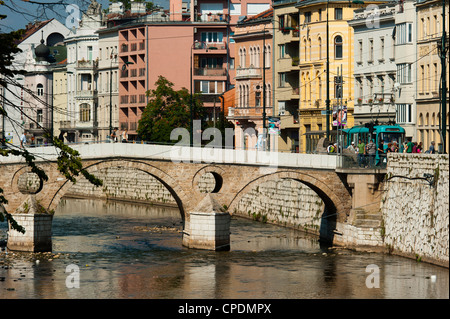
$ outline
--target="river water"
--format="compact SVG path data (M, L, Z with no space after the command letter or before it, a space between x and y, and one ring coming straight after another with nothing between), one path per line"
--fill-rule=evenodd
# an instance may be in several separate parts
M47 254L0 253L0 299L54 299L141 298L164 299L249 299L305 299L346 298L363 299L449 298L449 271L445 268L397 256L349 251L342 249L328 249L319 245L316 238L298 231L238 218L231 218L231 250L227 252L217 252L187 249L181 245L181 217L178 209L93 200L63 199L57 209L53 221L53 253Z

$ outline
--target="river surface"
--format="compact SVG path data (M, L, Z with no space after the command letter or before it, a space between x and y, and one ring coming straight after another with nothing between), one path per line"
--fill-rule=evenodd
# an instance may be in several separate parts
M63 199L56 211L53 221L53 252L49 255L42 254L0 253L0 294L1 299L25 298L30 299L98 299L118 298L189 299L280 299L362 298L366 299L449 298L449 270L445 268L401 257L372 253L366 253L320 247L316 238L298 231L238 218L231 218L231 250L227 252L216 252L188 249L182 246L180 213L177 209L93 200Z

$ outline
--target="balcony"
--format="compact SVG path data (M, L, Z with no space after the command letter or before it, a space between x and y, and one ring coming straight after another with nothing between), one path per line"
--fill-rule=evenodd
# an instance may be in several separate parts
M197 68L195 69L194 70L194 75L199 76L226 76L226 69L222 68Z
M251 68L239 68L239 66L236 70L236 79L242 79L257 78L261 78L261 69L259 68L249 67Z
M79 69L96 69L98 66L98 61L94 60L87 60L89 61L83 60L78 60L77 62L77 66L75 66Z
M196 50L204 50L206 51L200 53L204 53L208 52L217 53L225 53L223 52L219 52L217 51L226 50L227 46L226 42L209 42L211 43L203 42L195 42L193 49Z
M72 122L70 121L60 121L60 128L63 129L72 129L76 127L72 124Z
M229 108L228 111L228 117L232 117L236 119L241 118L245 118L262 119L263 115L263 107L246 107L242 108L236 107L234 108ZM272 116L272 106L266 106L266 116Z
M89 99L97 98L97 90L78 90L76 93L76 98L91 98Z
M219 13L208 13L204 14L198 13L196 17L195 18L195 22L228 22L229 17L227 14Z

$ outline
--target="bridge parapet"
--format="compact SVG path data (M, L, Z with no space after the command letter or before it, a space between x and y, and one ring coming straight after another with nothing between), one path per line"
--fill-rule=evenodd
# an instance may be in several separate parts
M73 145L71 147L79 152L83 160L106 158L131 158L150 159L189 163L243 164L270 167L279 167L328 169L332 170L336 169L337 157L325 154L311 154L291 153L271 152L252 150L240 150L205 147L193 147L174 145L175 146L146 144L118 143L100 143L96 144ZM36 162L49 161L56 161L58 154L56 148L47 146L30 149L28 150L36 155ZM0 164L25 163L24 159L18 156L0 157Z

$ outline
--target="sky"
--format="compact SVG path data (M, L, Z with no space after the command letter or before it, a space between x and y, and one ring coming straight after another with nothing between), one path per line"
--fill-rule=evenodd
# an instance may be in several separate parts
M59 3L54 5L46 5L44 10L42 5L26 2L29 0L2 0L5 2L5 6L0 6L1 14L7 15L6 19L0 21L0 31L5 33L24 28L30 22L37 20L43 21L48 19L55 18L64 24L66 19L69 14L65 10L67 5L71 4L75 4L80 7L81 10L86 10L91 0L33 0L33 2L40 3ZM169 0L153 0L153 3L161 6L167 9L169 5ZM102 5L102 9L108 8L109 4L109 0L98 0L96 1Z

